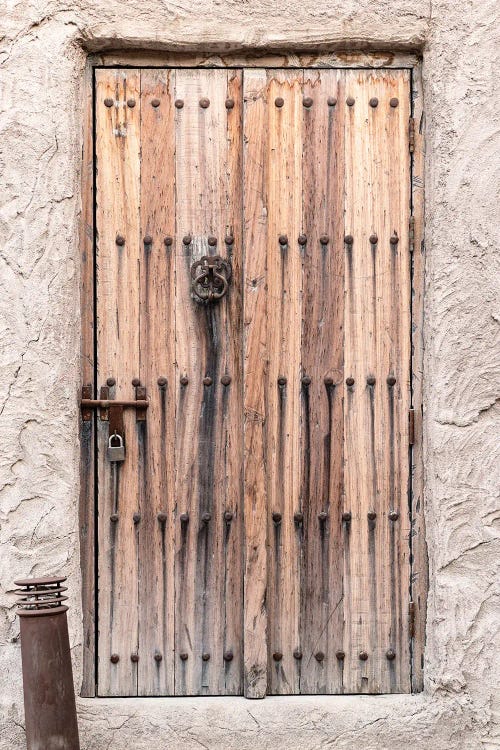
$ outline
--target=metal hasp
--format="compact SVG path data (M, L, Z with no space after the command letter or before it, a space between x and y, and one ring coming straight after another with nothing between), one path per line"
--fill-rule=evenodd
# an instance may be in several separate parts
M48 577L15 581L15 585L21 587L14 592L21 598L18 602L20 625L27 750L76 750L80 749L67 620L67 607L64 603L68 598L62 594L67 590L62 585L66 577Z
M227 292L232 270L230 262L220 256L216 255L214 256L204 256L199 260L194 262L191 267L192 287L192 291L200 300L208 302L216 301L223 297Z

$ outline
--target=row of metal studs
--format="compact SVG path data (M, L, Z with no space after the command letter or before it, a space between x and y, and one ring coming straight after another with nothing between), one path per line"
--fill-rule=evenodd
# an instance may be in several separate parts
M282 234L278 236L278 241L281 246L288 246L289 242L287 235ZM124 246L126 241L124 235L116 234L115 243L119 246ZM307 245L307 238L305 234L300 234L297 239L298 244L302 246ZM372 246L378 244L378 235L374 233L370 235L369 242ZM350 245L354 245L354 239L352 235L344 235L344 243ZM153 239L149 234L143 237L143 243L147 246L153 244ZM330 241L329 235L321 235L319 240L322 245L327 245ZM169 247L173 245L173 240L172 236L167 236L163 239L165 246ZM184 245L190 245L192 242L192 235L185 235L182 240ZM207 241L209 246L214 247L217 245L217 238L209 236ZM399 242L399 237L395 234L391 236L389 241L391 245L397 245ZM234 242L234 237L230 235L224 238L224 243L231 246Z
M394 649L388 649L385 654L387 660L392 661L396 658L396 653ZM232 651L226 651L223 655L224 661L229 662L233 661L234 656ZM315 659L320 663L324 661L325 655L323 651L319 651L314 654ZM301 660L303 656L301 649L295 649L292 654L296 660ZM337 660L342 662L345 658L345 652L339 649L335 654ZM365 650L358 653L358 658L362 661L368 660L369 654ZM282 661L283 655L281 652L275 651L272 656L275 662ZM110 655L110 660L113 664L117 664L120 660L119 654L114 653ZM130 658L133 663L139 662L139 654L132 652ZM180 661L186 661L189 657L188 653L182 651L179 655ZM157 663L162 662L162 653L156 652L153 657ZM209 661L211 657L210 653L205 652L200 656L203 661Z
M282 522L282 514L278 512L272 512L272 519L275 525L280 525ZM294 522L298 525L303 523L304 517L302 512L295 512L293 518ZM212 517L211 512L204 512L201 517L202 523L208 524ZM189 524L189 513L186 512L179 515L179 519L182 524ZM395 522L399 517L399 513L394 510L387 513L389 520ZM157 518L160 523L166 523L168 516L164 511L157 514ZM352 520L352 515L349 511L342 514L342 521L349 524ZM230 511L224 511L224 521L229 524L233 519L233 513ZM325 523L329 516L327 512L323 511L318 514L318 518L321 523ZM368 520L373 521L377 518L377 512L371 509L367 514ZM141 520L141 513L134 513L132 517L134 524L138 524ZM118 522L119 516L116 512L110 516L110 520L114 523Z
M119 101L108 97L103 100L106 107L119 106ZM207 109L210 105L210 100L205 97L199 98L199 106L203 109ZM312 98L305 96L302 101L304 107L308 109L311 108L314 102ZM226 109L230 110L234 108L235 103L233 98L227 98L225 102ZM282 108L285 102L282 97L276 97L274 103L277 108ZM368 104L373 108L378 107L379 101L377 97L371 97ZM396 97L392 97L389 102L390 108L396 108L400 102ZM153 108L158 108L162 102L157 98L153 98L150 103ZM184 106L184 100L180 99L176 99L174 104L177 109L182 109ZM327 102L328 106L335 106L338 100L334 97L328 97ZM126 103L129 108L134 108L137 101L133 98L129 98ZM346 98L347 106L352 107L355 103L355 98L351 96Z
M166 377L160 376L157 380L158 386L162 389L166 388L168 381ZM231 376L226 374L221 377L220 381L222 385L227 386L232 382ZM309 387L313 380L308 376L303 376L301 380L302 386ZM396 380L395 376L388 376L385 381L389 387L395 386ZM286 385L288 381L285 376L279 376L277 379L278 386L282 387ZM202 381L207 388L213 384L213 379L209 376L205 376ZM376 384L376 378L373 376L367 376L366 381L367 385L372 386ZM106 379L107 386L112 387L116 385L116 380L113 376ZM181 385L185 386L189 384L189 378L186 376L181 376L179 381ZM355 383L354 377L347 377L345 382L348 387L352 387ZM333 378L326 376L323 380L324 384L328 386L334 384ZM141 385L140 381L135 377L131 383L136 387Z

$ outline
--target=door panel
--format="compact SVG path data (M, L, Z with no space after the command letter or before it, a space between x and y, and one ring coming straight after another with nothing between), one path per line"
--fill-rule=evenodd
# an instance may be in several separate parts
M111 399L132 399L145 387L150 404L145 419L137 421L135 410L123 409L126 457L115 472L106 458L107 437L120 411L109 409L110 421L99 423L98 454L99 695L279 694L406 691L409 687L408 586L408 408L410 403L409 118L409 72L392 70L239 70L187 69L96 70L97 381ZM191 266L205 255L230 259L232 273L228 293L217 302L201 302L192 291Z

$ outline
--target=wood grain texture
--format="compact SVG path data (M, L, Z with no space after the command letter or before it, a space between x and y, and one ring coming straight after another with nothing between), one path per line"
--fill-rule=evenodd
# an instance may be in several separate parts
M96 74L97 268L97 338L98 346L97 383L104 386L107 377L115 377L117 381L109 396L126 399L135 397L131 381L139 372L139 286L138 282L140 234L140 72L135 70L120 71L98 70ZM113 484L111 467L106 457L108 423L99 422L98 450L99 512L98 523L99 655L98 686L100 695L137 695L138 686L137 663L130 659L138 650L138 532L132 517L139 510L139 446L135 414L129 409L124 418L126 461L119 467L118 522L113 524L109 519L113 511ZM112 653L118 654L120 660L114 665L109 659ZM125 104L129 98L135 98L136 106L132 109ZM125 237L125 244L121 246L116 243L117 234ZM113 103L111 107L105 106L104 100L110 98Z
M175 347L175 256L173 245L165 245L165 238L173 235L175 227L175 150L173 73L163 70L142 70L141 75L141 230L139 280L140 288L139 334L140 338L140 380L146 387L150 402L146 421L141 425L142 473L139 536L139 678L138 691L140 695L166 695L174 693L174 610L175 468ZM166 378L166 385L159 387L157 378Z

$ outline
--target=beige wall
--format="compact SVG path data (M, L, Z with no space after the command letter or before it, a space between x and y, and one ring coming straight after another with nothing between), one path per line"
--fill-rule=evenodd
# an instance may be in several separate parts
M79 280L78 222L80 210L80 178L83 72L88 52L111 48L231 50L244 48L327 49L337 48L423 50L426 149L426 253L427 259L425 349L425 501L429 548L430 579L425 693L417 696L271 699L256 703L238 699L79 700L79 716L84 750L227 749L287 748L480 750L500 747L500 733L492 718L499 703L499 586L498 419L499 367L498 248L499 109L497 91L499 37L497 0L342 0L293 0L119 1L3 0L0 38L0 505L0 749L24 747L19 641L12 582L17 576L65 571L72 594L70 625L77 684L80 680L81 624L77 505L78 494Z

